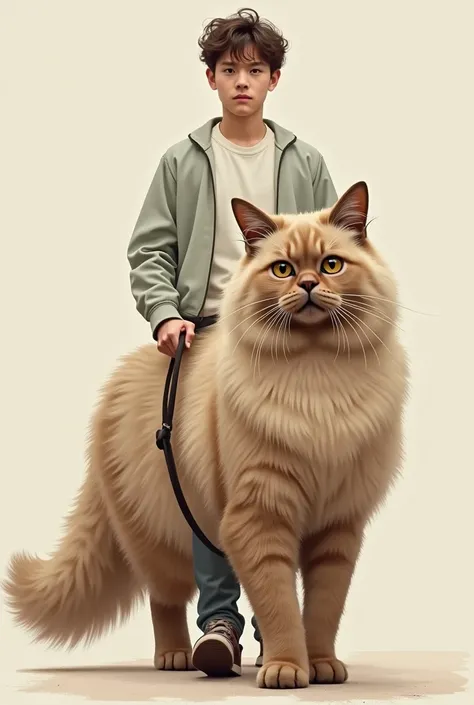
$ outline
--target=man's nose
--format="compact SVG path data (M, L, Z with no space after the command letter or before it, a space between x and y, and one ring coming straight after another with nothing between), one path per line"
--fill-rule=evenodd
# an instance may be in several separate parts
M243 87L247 87L248 85L248 76L244 73L242 73L238 75L237 80L237 86L241 88Z

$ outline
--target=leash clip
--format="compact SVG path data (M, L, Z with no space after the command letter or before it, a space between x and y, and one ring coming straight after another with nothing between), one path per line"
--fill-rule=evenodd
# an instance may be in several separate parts
M158 449L163 450L164 448L163 440L169 441L171 437L171 427L168 423L163 423L161 428L156 433L156 445Z

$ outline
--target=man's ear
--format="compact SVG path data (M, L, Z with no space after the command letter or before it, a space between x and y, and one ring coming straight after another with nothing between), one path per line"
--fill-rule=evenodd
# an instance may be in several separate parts
M234 197L231 201L232 210L244 237L246 253L250 255L255 254L256 249L261 241L279 229L279 224L263 211L244 199Z
M343 230L354 231L354 236L357 242L361 243L366 240L367 235L366 231L369 200L368 189L367 185L363 180L352 185L338 200L332 209L329 216L328 223Z
M215 76L214 72L210 71L212 70L208 68L206 70L206 76L209 84L212 90L217 90L217 88L215 80Z

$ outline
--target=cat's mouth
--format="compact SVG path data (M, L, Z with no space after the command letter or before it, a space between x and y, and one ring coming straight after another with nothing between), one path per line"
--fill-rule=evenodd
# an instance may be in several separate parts
M302 304L299 308L294 311L293 316L293 321L297 324L303 325L304 327L318 325L322 325L326 319L329 319L329 314L327 310L313 301L308 297L307 301Z
M310 316L313 320L316 318L321 319L330 315L330 311L336 309L340 304L340 296L326 289L318 289L318 292L310 292L306 295L305 299L296 310L295 313L306 317Z
M316 309L323 312L326 312L326 309L316 303L310 298L308 297L307 301L299 308L297 309L296 313L300 313L308 309Z

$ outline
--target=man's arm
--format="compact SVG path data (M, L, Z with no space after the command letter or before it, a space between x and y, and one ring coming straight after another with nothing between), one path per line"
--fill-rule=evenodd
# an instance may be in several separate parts
M336 203L338 196L324 158L319 153L319 157L315 176L313 180L313 188L315 204L315 210L319 210L331 207Z
M176 201L176 182L165 156L162 156L144 202L128 246L127 255L131 270L130 275L131 290L136 303L137 310L150 324L153 337L156 341L158 328L164 321L174 318L182 318L179 313L179 296L175 286L177 262Z

